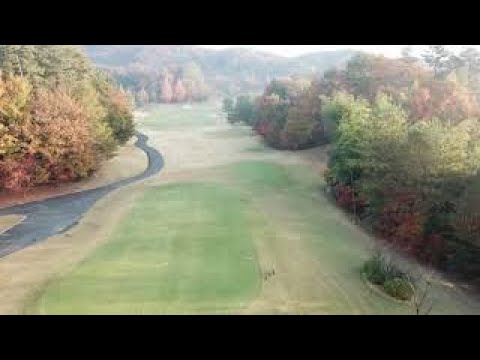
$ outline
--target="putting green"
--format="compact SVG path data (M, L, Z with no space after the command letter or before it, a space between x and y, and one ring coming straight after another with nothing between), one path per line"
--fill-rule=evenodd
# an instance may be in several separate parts
M259 291L260 277L247 213L248 205L239 194L232 190L214 185L200 184L182 184L149 189L138 203L125 223L121 225L113 238L68 275L51 282L26 311L43 314L139 314L226 313L241 308L250 302Z

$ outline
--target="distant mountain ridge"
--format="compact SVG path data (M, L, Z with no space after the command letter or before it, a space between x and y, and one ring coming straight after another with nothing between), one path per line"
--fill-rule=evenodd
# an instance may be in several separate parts
M354 55L359 52L352 50L345 50L318 52L292 58L285 57L243 48L231 48L220 50L209 49L191 45L85 45L87 53L97 66L108 71L118 79L123 86L136 91L149 86L145 79L159 76L167 70L179 71L193 63L200 68L206 83L214 90L224 93L235 93L260 90L273 78L296 74L301 75L323 72L334 67L341 67Z

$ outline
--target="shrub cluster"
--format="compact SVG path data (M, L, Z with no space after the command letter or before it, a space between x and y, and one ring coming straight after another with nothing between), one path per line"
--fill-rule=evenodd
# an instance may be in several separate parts
M408 275L403 272L394 265L379 254L375 254L374 256L365 262L362 270L369 282L382 288L384 292L394 298L407 301L413 297L414 293L414 288L411 280Z

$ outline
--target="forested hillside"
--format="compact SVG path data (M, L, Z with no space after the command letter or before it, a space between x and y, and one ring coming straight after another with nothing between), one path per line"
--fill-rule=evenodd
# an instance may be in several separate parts
M139 104L154 102L169 102L201 101L212 95L221 94L234 95L243 92L259 92L272 78L295 74L308 75L323 71L333 66L342 66L356 52L350 51L341 51L323 52L295 58L286 58L244 49L231 49L216 51L193 46L177 45L89 45L85 47L89 55L97 65L112 74L126 90L132 93Z
M326 180L337 202L365 226L396 248L415 257L421 261L451 273L460 274L480 284L480 204L479 200L480 141L480 53L472 48L454 56L441 46L433 46L420 60L407 55L399 59L389 59L381 56L359 55L350 60L345 69L333 69L311 82L289 79L272 81L259 98L240 96L235 101L225 98L224 107L231 122L243 121L250 125L273 147L284 149L303 149L327 142L333 144Z
M97 70L80 47L55 45L0 45L0 192L6 190L21 190L38 185L77 180L91 175L103 160L112 155L118 145L127 141L133 134L133 118L131 110L131 99L104 73Z

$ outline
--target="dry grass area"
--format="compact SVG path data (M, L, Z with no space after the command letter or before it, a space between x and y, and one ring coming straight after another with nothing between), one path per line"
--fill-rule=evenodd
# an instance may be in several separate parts
M213 168L245 160L260 160L280 162L287 165L303 164L312 166L320 172L326 168L326 162L321 159L327 159L327 146L299 152L285 151L281 152L269 149L260 144L260 140L247 127L233 126L222 123L217 125L187 129L176 129L156 130L148 129L145 133L151 138L150 143L162 152L165 162L165 167L160 175L154 178L151 183L156 185L174 181L198 179L203 174L212 174ZM248 151L253 148L256 151ZM210 177L211 181L215 179Z
M85 190L97 188L141 173L146 169L148 162L147 158L144 152L133 145L137 138L134 138L125 145L119 148L116 156L106 161L98 171L90 178L75 183L63 184L56 186L48 186L35 188L25 193L17 194L8 193L0 194L0 208L35 201L42 200L47 198Z
M309 244L302 237L301 233L296 229L292 228L290 220L285 218L288 214L280 209L273 207L265 207L265 203L257 207L256 218L260 214L264 217L269 219L270 224L274 218L275 234L256 234L256 245L260 266L266 273L270 269L275 269L275 277L263 282L262 290L257 298L246 308L239 312L242 314L320 314L329 313L328 302L324 303L321 300L329 286L322 286L321 268L312 253ZM275 214L281 217L276 219L271 215Z
M95 188L127 178L140 174L145 170L148 164L148 160L147 157L143 151L134 146L136 139L129 141L129 143L119 149L118 155L107 161L92 178L86 180L83 184L79 184L79 190L82 190Z

